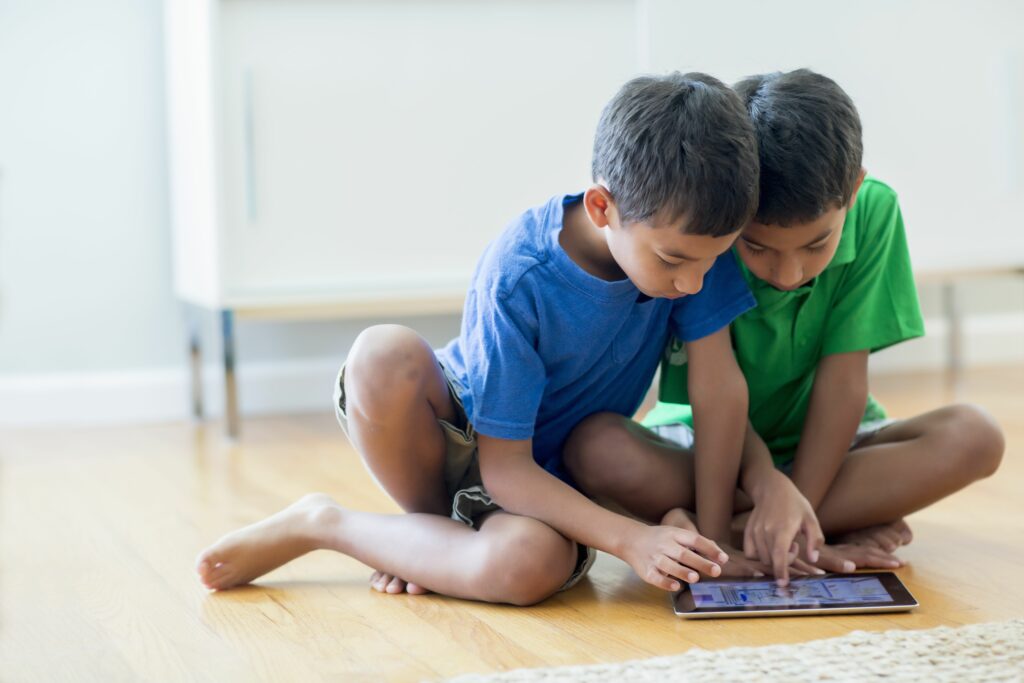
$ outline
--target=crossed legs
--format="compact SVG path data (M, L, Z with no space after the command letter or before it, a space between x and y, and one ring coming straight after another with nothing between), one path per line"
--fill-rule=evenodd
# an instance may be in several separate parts
M477 530L449 518L450 506L444 484L445 437L437 419L451 420L456 415L444 375L428 343L407 327L384 325L366 329L355 342L346 365L345 388L349 436L374 478L406 513L393 515L348 510L324 494L310 494L272 517L227 535L198 556L197 570L205 586L220 590L247 583L293 559L318 548L341 552L377 569L373 578L378 591L433 591L460 598L525 605L539 602L557 591L570 577L577 561L577 545L539 520L498 511L484 517Z
M1005 446L1001 431L986 411L974 405L953 405L898 422L878 432L849 453L817 512L823 531L831 536L879 525L892 524L979 479L992 475L999 466ZM570 437L565 450L566 465L583 490L601 500L610 501L642 519L657 521L673 508L694 509L694 474L692 453L664 439L624 416L598 413L579 425ZM736 512L743 512L751 503L738 491L735 502Z

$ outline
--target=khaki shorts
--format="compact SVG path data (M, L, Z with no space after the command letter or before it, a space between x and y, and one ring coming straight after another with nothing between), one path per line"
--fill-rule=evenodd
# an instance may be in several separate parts
M654 433L684 448L692 449L694 444L694 431L687 423L674 423L650 428ZM885 428L896 422L894 419L887 418L860 423L854 437L851 442L850 451L858 448L866 441ZM776 468L788 475L792 474L794 459L792 458L787 461L777 464Z
M456 414L454 421L437 420L446 437L445 478L446 493L451 501L451 518L476 529L485 515L502 509L494 501L483 485L479 464L476 433L465 412L461 397L461 388L456 378L442 365ZM564 591L575 585L586 575L596 558L596 550L577 542L578 557L573 573L559 591ZM334 404L337 418L344 432L348 436L344 382L345 367L343 364L337 376L334 391Z

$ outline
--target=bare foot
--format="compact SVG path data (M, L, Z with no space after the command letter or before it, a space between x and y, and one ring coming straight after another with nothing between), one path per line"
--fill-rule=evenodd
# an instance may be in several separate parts
M288 562L313 550L323 547L332 532L336 532L343 510L326 494L309 494L285 509L266 519L228 534L200 554L197 559L196 570L202 583L209 589L222 590L246 584Z
M691 513L682 507L670 509L662 518L660 522L661 526L674 526L689 530L696 532L698 531L696 524Z
M371 588L379 592L391 594L398 594L406 592L413 595L421 595L429 592L428 590L416 584L405 581L396 576L390 575L376 570L370 579Z
M844 544L868 546L879 548L887 553L891 553L901 546L909 544L913 540L913 535L909 526L902 518L890 523L873 526L841 535L835 539L835 544Z

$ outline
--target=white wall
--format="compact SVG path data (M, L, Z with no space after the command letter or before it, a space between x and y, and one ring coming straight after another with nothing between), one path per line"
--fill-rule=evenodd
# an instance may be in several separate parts
M0 298L0 372L12 374L136 368L177 362L178 315L170 295L163 127L160 3L109 0L84 3L49 0L5 0L0 5Z
M182 312L171 291L163 81L162 5L159 0L0 0L0 424L114 420L122 418L161 419L186 416L185 333ZM331 372L366 321L287 324L240 323L239 353L242 409L262 411L328 408ZM432 343L441 344L459 329L456 315L424 319L408 318L401 321L422 330ZM214 410L219 386L214 357L209 357L208 382ZM205 320L205 337L211 344L216 340L214 320ZM289 387L282 400L278 387Z
M0 425L178 418L186 416L185 334L181 312L171 293L163 88L162 8L159 0L96 0L86 3L50 0L0 0ZM245 322L240 325L239 356L242 411L303 410L327 406L332 371L365 321L278 324ZM999 328L999 351L971 359L980 362L1020 354L1015 318L1024 307L1024 288L1012 280L970 286L964 291L966 312L983 311L988 321L1008 313L1011 327ZM423 331L431 343L440 344L457 331L457 315L399 320ZM933 292L923 294L929 316L939 313ZM212 364L207 379L212 393L219 385ZM206 320L206 339L213 341L213 320Z

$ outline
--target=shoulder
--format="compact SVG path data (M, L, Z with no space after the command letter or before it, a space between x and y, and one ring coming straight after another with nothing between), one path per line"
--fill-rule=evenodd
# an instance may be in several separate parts
M477 292L506 297L514 290L525 275L551 257L545 238L550 232L549 203L529 209L511 221L499 235L485 250L477 266L472 285Z
M520 310L531 309L530 301L540 296L544 278L544 267L552 259L552 248L560 222L562 196L559 195L540 205L527 210L512 220L495 240L488 245L478 263L470 288L479 305L488 305L508 307Z
M889 185L879 179L868 176L864 179L851 212L856 214L858 221L858 226L866 232L889 227L899 210L899 200L897 192Z

